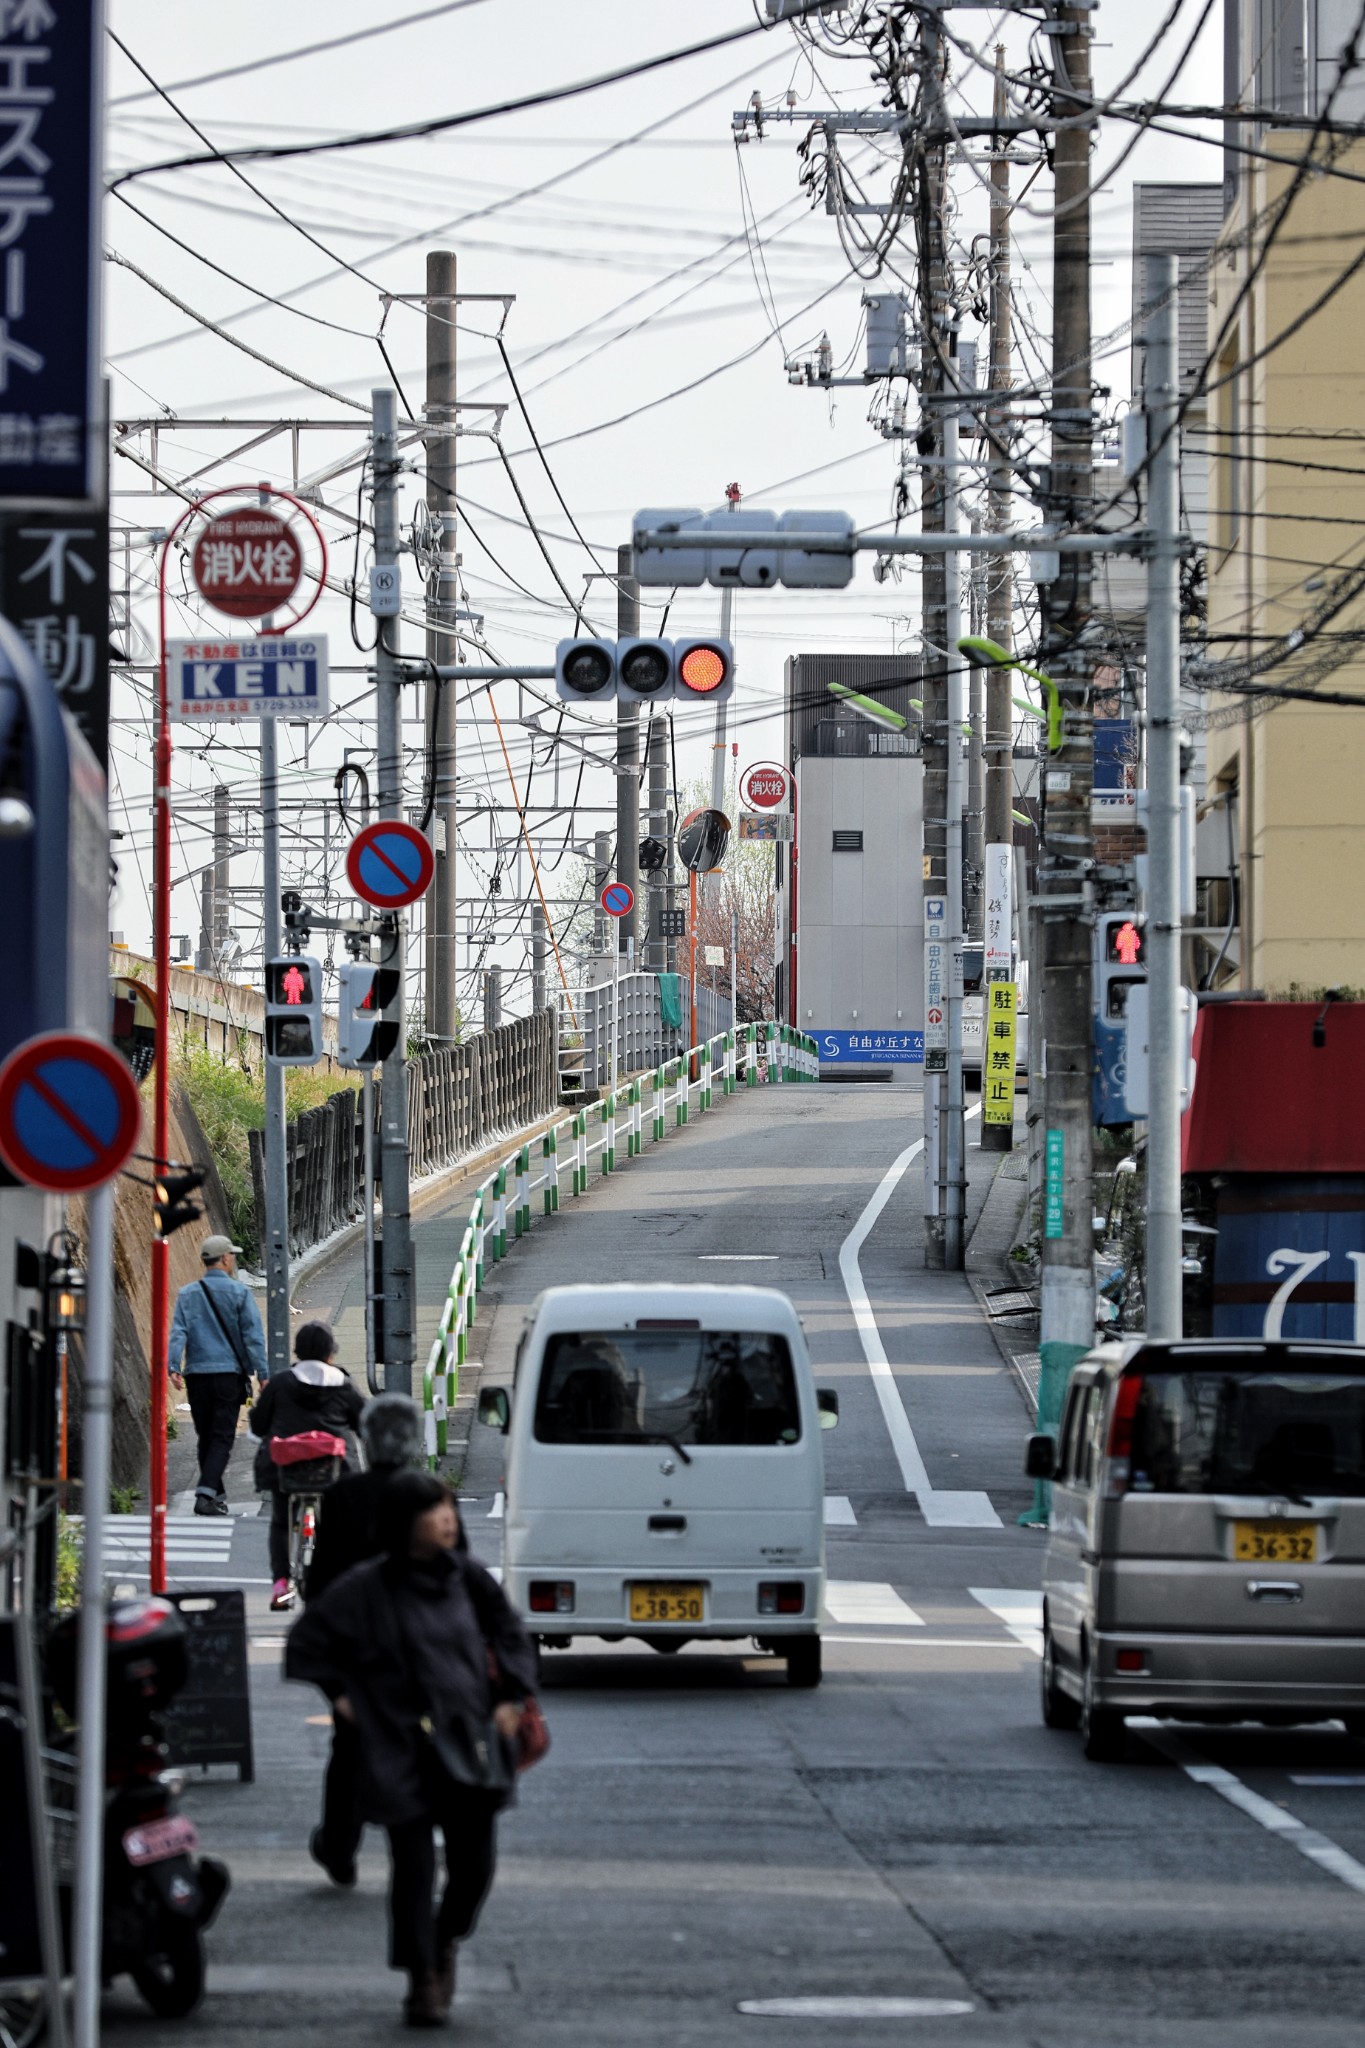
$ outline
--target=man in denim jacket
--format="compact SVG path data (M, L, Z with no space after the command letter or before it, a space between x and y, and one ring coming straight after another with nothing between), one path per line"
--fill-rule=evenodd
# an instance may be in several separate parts
M205 1275L179 1291L168 1345L168 1367L175 1388L186 1388L196 1433L200 1470L193 1511L199 1515L228 1515L228 1505L222 1481L236 1435L239 1409L250 1396L252 1374L263 1387L269 1375L260 1316L248 1288L235 1277L235 1256L239 1249L226 1236L212 1235L200 1246Z

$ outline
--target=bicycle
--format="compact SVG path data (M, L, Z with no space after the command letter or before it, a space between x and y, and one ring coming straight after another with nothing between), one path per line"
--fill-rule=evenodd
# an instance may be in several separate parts
M323 1495L340 1476L344 1465L345 1444L326 1433L313 1432L307 1437L272 1439L270 1452L278 1488L288 1499L288 1577L296 1595L302 1594L316 1541L318 1513ZM330 1446L324 1456L317 1453Z

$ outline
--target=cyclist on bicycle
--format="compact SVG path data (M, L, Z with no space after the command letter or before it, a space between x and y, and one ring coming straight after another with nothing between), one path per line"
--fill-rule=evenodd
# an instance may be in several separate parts
M354 1432L365 1404L363 1396L335 1361L338 1346L330 1326L316 1321L303 1324L294 1338L295 1361L287 1371L274 1375L266 1384L248 1415L251 1434L263 1444L317 1431L340 1437L348 1449L343 1471L356 1470ZM275 1612L293 1607L295 1596L289 1557L290 1501L267 1454L257 1459L257 1487L271 1494L270 1566L273 1585L270 1606Z

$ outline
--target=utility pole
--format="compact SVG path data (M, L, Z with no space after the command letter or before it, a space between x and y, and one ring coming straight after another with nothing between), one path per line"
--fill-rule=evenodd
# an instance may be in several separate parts
M1043 587L1045 639L1042 667L1058 684L1065 710L1062 747L1046 757L1043 788L1045 842L1039 873L1042 958L1039 964L1046 1047L1039 1427L1056 1427L1070 1374L1094 1339L1092 1100L1092 924L1093 656L1086 643L1091 604L1091 556L1078 552L1063 559L1057 580ZM1054 179L1052 443L1045 510L1051 520L1084 533L1092 524L1093 481L1090 286L1090 121L1082 118L1091 103L1090 6L1059 0L1046 41L1056 77L1051 103L1056 118Z
M397 1041L382 1068L380 1172L383 1207L384 1391L411 1394L414 1351L414 1293L411 1243L407 1106L405 987L405 928L401 912L382 926L381 964L397 970L397 992L384 1018L398 1023ZM402 670L397 617L376 617L377 812L381 818L396 819L403 815ZM398 457L396 395L391 388L372 391L372 453L374 558L377 566L398 566Z
M458 600L458 558L456 548L456 256L449 251L429 251L426 268L426 379L425 426L426 503L436 558L426 585L427 655L433 665L453 661ZM426 684L425 713L433 783L431 835L435 856L434 877L425 902L425 1026L428 1037L440 1044L454 1044L458 1031L456 980L457 925L456 816L457 704L454 687L433 677Z
M629 886L637 900L629 913L617 920L616 949L622 956L634 950L638 924L639 894L639 705L617 699L616 809L617 819L615 878ZM638 637L640 619L639 586L633 575L633 551L625 544L617 549L617 639Z
M942 1001L936 1006L946 1013L948 920L941 913L948 894L947 802L948 664L958 660L955 650L949 656L946 619L947 557L925 556L922 569L922 607L924 654L922 742L923 758L923 880L926 940L926 1001L935 982L928 969L936 962ZM942 357L948 353L947 255L944 236L946 157L941 143L923 144L918 169L923 197L919 210L922 355L921 388L923 427L917 444L922 466L922 529L927 533L944 531L946 483L943 461L946 381ZM924 1071L925 1265L942 1268L945 1255L946 1188L943 1122L946 1104L947 1040L944 1029L927 1021ZM941 31L927 14L922 20L919 45L923 102L930 126L939 127L943 54Z
M1183 1060L1180 1008L1181 896L1180 875L1179 598L1178 257L1164 254L1148 260L1147 272L1156 300L1148 321L1145 382L1149 467L1149 523L1153 539L1147 574L1147 704L1148 846L1147 937L1149 1110L1147 1168L1147 1331L1156 1340L1177 1340L1182 1336L1181 1141L1180 1101Z
M952 552L944 557L944 645L947 651L945 804L946 808L947 916L949 959L947 1014L947 1060L943 1137L945 1202L944 1213L943 1262L947 1271L963 1268L966 1176L963 1074L963 993L962 954L964 938L964 772L962 728L965 705L965 663L956 646L962 634L960 555ZM950 532L960 531L959 413L951 402L944 408L942 430L945 529Z
M716 706L710 793L711 808L724 811L727 734L727 711L723 698ZM721 611L720 636L723 641L729 641L732 634L733 608L733 590L727 587L721 593Z
M224 784L215 784L214 796L213 930L212 937L215 965L220 971L227 956L230 934L230 837L229 792Z
M264 1064L264 1123L266 1346L270 1375L287 1370L291 1361L289 1321L289 1240L285 1071L277 1061L267 1058ZM260 720L260 804L262 823L263 961L278 956L282 948L279 795L277 721L273 716ZM260 622L263 633L273 626L272 614ZM260 502L268 503L268 495L263 489Z
M1011 672L1002 666L985 671L984 836L985 847L1004 850L995 856L986 851L985 885L1004 879L1005 926L1013 933L1013 717ZM992 394L1005 393L1012 383L1012 313L1010 167L1007 141L1002 137L993 141L990 171L990 353L988 388ZM1011 515L1010 467L998 444L1009 442L1010 416L1007 401L990 407L988 522L991 531L1008 531ZM1009 555L984 557L987 636L1008 652L1012 649L1013 578ZM983 1123L978 1137L981 1149L1007 1151L1013 1146L1013 1123ZM1003 46L997 44L993 118L1003 123L1008 111ZM983 984L1013 978L1013 961L1008 969L986 969ZM983 1029L990 996L983 992Z
M667 778L667 723L663 712L652 711L648 726L647 755L649 835L665 842L669 841ZM667 969L667 949L662 936L665 893L662 885L664 874L671 872L671 845L667 868L655 875L648 891L647 951L644 962L646 967L660 973Z

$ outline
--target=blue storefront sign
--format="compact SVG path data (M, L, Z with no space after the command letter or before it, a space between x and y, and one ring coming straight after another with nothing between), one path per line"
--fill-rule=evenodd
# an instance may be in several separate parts
M328 716L328 667L326 635L273 636L269 637L167 642L168 697L171 717L188 720L223 717L313 719Z
M1365 1177L1353 1175L1277 1176L1234 1175L1219 1192L1213 1273L1213 1335L1221 1337L1322 1340L1352 1344L1365 1343Z
M897 1029L879 1031L870 1030L817 1030L813 1033L820 1063L880 1064L899 1063L922 1064L924 1057L924 1032Z
M100 0L0 0L0 504L36 506L94 502L102 493L104 457L99 338L100 210L103 7Z

